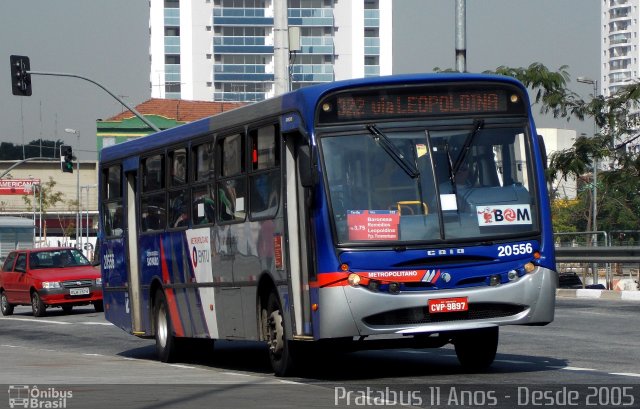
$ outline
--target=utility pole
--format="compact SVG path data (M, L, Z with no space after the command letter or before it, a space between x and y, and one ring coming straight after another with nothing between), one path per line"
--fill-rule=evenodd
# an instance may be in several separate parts
M456 31L455 29L456 37L455 51L456 57L456 70L459 72L467 72L466 57L466 0L456 0L455 12L456 16Z
M81 239L82 237L80 227L80 179L79 164L79 160L80 159L76 158L76 198L77 202L76 215L76 248L82 248L77 246L79 242L81 247ZM80 144L80 133L77 129L66 128L65 131L66 133L73 134L77 136L77 143L78 149Z
M274 14L274 81L275 95L280 95L289 91L289 68L288 70L289 60L288 33L288 13L287 0L273 0Z

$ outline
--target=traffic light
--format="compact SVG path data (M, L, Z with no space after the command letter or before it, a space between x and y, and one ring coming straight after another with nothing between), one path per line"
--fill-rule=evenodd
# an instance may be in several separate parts
M29 57L12 55L11 54L10 58L12 85L12 91L13 95L26 96L32 96L31 80L31 76L28 72L30 69Z
M73 158L72 147L68 145L60 145L60 156L61 168L63 172L73 173Z

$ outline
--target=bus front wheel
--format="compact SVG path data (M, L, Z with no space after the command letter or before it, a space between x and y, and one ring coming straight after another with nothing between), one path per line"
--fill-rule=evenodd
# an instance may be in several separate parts
M265 333L266 339L269 349L269 356L272 367L276 376L287 376L291 374L293 370L293 358L291 342L287 339L281 305L276 294L272 292L268 298L267 305L262 311L262 319L266 324Z
M163 362L171 362L175 359L176 351L176 340L173 334L171 319L169 315L168 306L164 292L160 289L156 292L154 310L156 352L159 360Z
M486 328L464 331L454 336L453 341L455 347L455 351L459 361L464 368L473 371L477 371L484 370L492 364L495 358L497 350L499 337L499 327Z

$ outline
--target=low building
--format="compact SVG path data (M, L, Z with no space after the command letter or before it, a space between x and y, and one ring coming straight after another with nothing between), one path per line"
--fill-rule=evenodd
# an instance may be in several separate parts
M83 235L78 244L89 242L94 244L98 226L98 193L97 189L99 173L97 161L83 160L74 165L74 173L62 172L59 158L53 158L49 161L42 160L25 162L7 172L0 181L23 181L29 185L35 185L35 189L8 191L0 190L0 217L17 217L29 220L35 225L34 233L36 244L59 245L75 245L76 225ZM160 129L167 129L233 109L246 104L177 100L151 99L134 108ZM98 155L103 146L107 146L154 133L154 131L132 113L128 111L97 122L96 142ZM46 196L48 190L52 194L60 194L61 201L49 207ZM10 169L17 161L0 161L0 175ZM45 195L41 207L40 186Z

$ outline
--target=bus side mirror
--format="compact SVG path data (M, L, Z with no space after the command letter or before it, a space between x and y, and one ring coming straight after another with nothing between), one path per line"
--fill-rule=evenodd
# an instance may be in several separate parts
M308 145L301 145L298 150L298 172L300 176L300 181L302 186L308 188L313 187L317 182L317 171L315 167L310 146Z
M548 168L548 157L547 155L546 146L542 135L537 135L540 148L542 155L543 162L543 166L545 170Z

